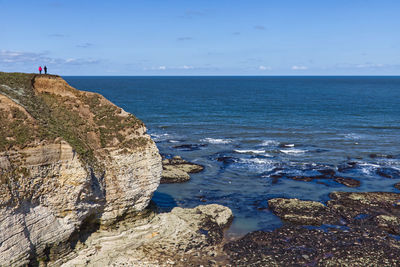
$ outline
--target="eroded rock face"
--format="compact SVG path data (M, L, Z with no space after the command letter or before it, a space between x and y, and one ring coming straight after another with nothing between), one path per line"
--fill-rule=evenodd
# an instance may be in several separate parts
M70 260L64 262L62 266L110 266L114 265L125 266L195 266L200 265L209 266L211 261L218 256L215 245L222 241L223 235L223 230L232 220L233 216L230 209L216 204L212 204L189 209L175 208L170 212L146 217L142 220L137 220L131 223L123 222L115 229L106 231L99 230L95 233L82 245L83 249L77 250L70 255ZM62 261L50 262L50 265L61 265Z
M97 94L79 91L71 87L59 77L47 75L12 74L0 73L0 247L0 266L16 266L30 263L34 264L62 257L73 249L83 228L96 230L96 226L105 227L113 224L123 218L141 211L146 207L159 184L162 169L160 156L154 143L146 133L143 123Z

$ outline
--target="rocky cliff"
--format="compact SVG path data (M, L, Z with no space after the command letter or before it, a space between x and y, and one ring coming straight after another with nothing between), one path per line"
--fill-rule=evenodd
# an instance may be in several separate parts
M124 218L134 215L141 211L148 205L153 193L159 185L162 169L161 158L154 143L146 133L146 128L140 120L116 106L98 94L76 90L58 76L12 73L0 73L0 266L10 266L55 261L74 250L78 241L85 233L94 231L99 228L110 226Z

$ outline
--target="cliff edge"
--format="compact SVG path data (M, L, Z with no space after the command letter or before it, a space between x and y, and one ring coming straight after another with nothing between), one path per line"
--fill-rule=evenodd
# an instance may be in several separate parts
M72 251L84 232L89 229L93 231L113 224L128 216L133 216L147 207L154 191L159 186L162 168L161 159L157 147L147 134L144 124L134 116L116 106L98 94L74 89L58 76L0 72L0 265L12 266L30 264L36 265L50 260L55 261Z

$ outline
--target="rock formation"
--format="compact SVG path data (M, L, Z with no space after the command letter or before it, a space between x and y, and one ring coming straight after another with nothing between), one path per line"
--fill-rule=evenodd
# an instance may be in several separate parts
M183 159L179 156L175 156L170 159L164 158L162 162L163 168L162 174L161 183L176 183L185 182L190 179L190 173L196 173L200 172L205 168L202 166L197 164L191 163Z
M256 231L248 234L242 238L235 240L224 245L224 250L228 255L231 266L398 266L400 262L399 256L400 252L400 242L398 238L400 231L400 194L387 192L365 192L361 193L349 192L334 192L330 194L330 199L326 205L319 202L280 198L270 199L268 203L273 212L286 222L283 226L271 232Z
M106 231L100 230L93 234L72 253L67 256L71 259L67 261L61 266L170 266L209 266L218 259L220 255L215 245L221 242L223 237L223 229L229 224L233 217L231 210L220 205L212 204L197 207L192 209L174 208L170 213L153 214L131 222L126 220L121 222L115 227ZM58 266L61 261L49 263Z
M146 133L146 128L140 120L116 106L98 94L76 90L68 85L64 80L57 76L13 73L0 73L0 266L13 266L29 264L38 264L43 261L54 261L73 250L80 236L86 231L91 231L114 224L123 218L135 215L146 207L159 184L162 170L161 158L154 143Z

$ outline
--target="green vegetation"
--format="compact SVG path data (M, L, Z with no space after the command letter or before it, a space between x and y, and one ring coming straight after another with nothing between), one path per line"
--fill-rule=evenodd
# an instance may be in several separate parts
M27 114L17 108L12 108L10 112L0 112L0 151L7 150L14 146L22 148L35 140L43 140L54 141L55 138L60 137L67 141L80 156L83 161L95 169L100 170L97 158L99 149L115 145L116 140L119 147L124 148L136 148L147 144L147 139L141 137L132 139L126 137L134 133L138 128L143 126L142 122L132 115L120 117L121 109L111 104L98 94L85 93L69 88L65 88L73 93L74 97L57 95L50 93L36 93L33 88L36 75L19 73L0 73L0 93L8 97L25 108L28 113L34 118L33 122L28 120ZM52 79L58 76L46 76ZM88 110L91 112L83 112Z

